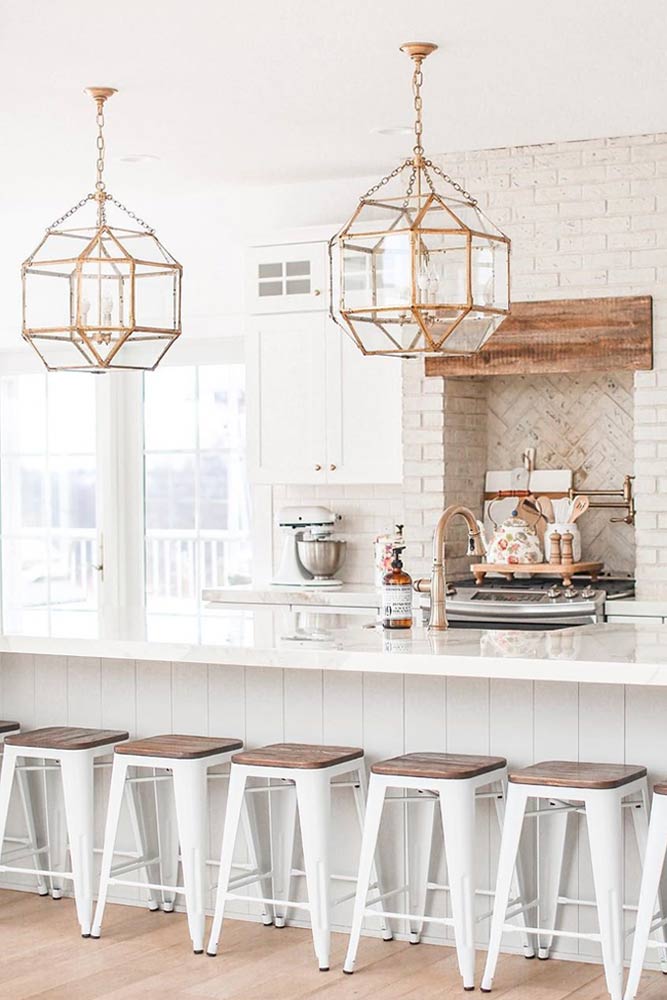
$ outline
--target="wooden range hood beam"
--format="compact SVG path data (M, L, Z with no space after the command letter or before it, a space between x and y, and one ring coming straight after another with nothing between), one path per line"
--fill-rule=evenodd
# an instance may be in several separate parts
M650 370L653 365L652 338L652 298L648 296L621 297L521 302L513 302L510 313L486 345L478 354L467 357L430 357L425 360L426 376L462 377L467 376L627 370Z

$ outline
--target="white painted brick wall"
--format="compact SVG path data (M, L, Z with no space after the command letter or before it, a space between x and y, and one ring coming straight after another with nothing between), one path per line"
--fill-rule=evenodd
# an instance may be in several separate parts
M512 295L515 300L633 294L651 294L654 299L655 371L635 375L635 468L638 517L636 534L638 594L642 597L667 597L667 298L667 134L658 134L472 152L440 158L440 164L478 198L481 206L512 240ZM475 427L482 434L483 417L473 399L463 399L463 410L450 391L456 380L435 379L433 393L442 404L446 428L433 427L427 440L424 416L433 413L431 401L421 409L422 421L416 425L414 390L420 379L411 375L410 422L403 425L406 444L419 450L419 461L408 468L413 515L405 510L409 533L419 536L417 560L426 560L432 524L422 524L421 514L429 507L435 510L456 499L470 503L479 487L469 481L480 474ZM454 554L449 558L455 573L466 563ZM416 477L421 479L421 490L428 503L418 501ZM438 498L437 483L442 483L442 492ZM434 455L434 467L426 457Z

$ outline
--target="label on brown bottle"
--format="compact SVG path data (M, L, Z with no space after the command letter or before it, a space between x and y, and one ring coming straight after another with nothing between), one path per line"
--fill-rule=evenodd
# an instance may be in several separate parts
M383 601L382 616L385 621L400 621L412 618L412 587L409 585L400 585L396 586L383 586Z

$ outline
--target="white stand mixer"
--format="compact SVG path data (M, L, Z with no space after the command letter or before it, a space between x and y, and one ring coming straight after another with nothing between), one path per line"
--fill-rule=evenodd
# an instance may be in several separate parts
M282 508L277 513L276 522L285 534L283 548L279 568L272 581L272 586L339 587L343 583L334 576L344 561L346 542L332 537L335 524L342 518L323 506L294 506Z

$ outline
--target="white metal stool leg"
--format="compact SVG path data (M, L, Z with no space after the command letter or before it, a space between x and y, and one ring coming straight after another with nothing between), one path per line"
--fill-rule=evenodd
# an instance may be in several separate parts
M539 849L538 853L540 868L539 884L540 890L537 903L538 925L554 932L557 925L562 881L570 811L557 802L552 807L547 802L543 817L536 821L539 840ZM538 956L540 960L548 960L553 944L554 934L548 932L539 936L538 945Z
M217 892L213 922L206 952L212 956L216 955L223 923L224 913L232 868L233 854L243 807L246 781L246 774L243 768L232 764L230 774L227 807L221 850Z
M141 786L131 778L125 784L126 798L132 831L137 851L140 858L150 859L149 849L149 840L140 790ZM159 884L160 880L159 854L153 860L149 860L143 869L145 879L147 884L148 904L148 910L157 911L159 907L155 889L151 888L151 885Z
M178 878L179 870L179 844L175 808L170 808L173 804L173 793L171 782L163 780L165 772L153 767L152 773L155 780L153 785L160 873L159 880L161 885L174 887L179 884ZM162 907L164 912L169 913L174 912L176 899L176 888L162 888Z
M487 959L481 986L482 992L490 992L497 963L515 866L518 853L524 816L528 797L525 786L509 784L499 859L494 908L491 925Z
M641 790L641 804L630 809L640 858L643 866L647 848L650 816L648 781ZM654 921L658 921L655 929L656 943L664 942L665 946L660 948L660 961L661 971L667 975L667 930L665 926L665 919L666 912L664 894L662 890L662 882L658 884L656 908L654 914ZM655 797L655 802L659 801L662 796L658 793Z
M432 848L435 816L436 798L429 796L426 801L418 792L412 802L406 802L407 816L407 886L408 911L411 915L409 919L409 940L411 945L420 943L424 925L424 920L415 919L415 915L419 914L424 917L428 893L428 886L432 857Z
M35 869L44 869L45 865L42 859L42 853L38 849L37 833L35 823L35 811L30 782L30 776L19 766L16 771L17 780L26 830ZM49 892L45 876L40 874L36 875L38 894L45 897Z
M128 766L127 761L121 755L114 755L107 811L100 879L97 904L93 924L91 930L91 937L99 939L106 902L113 860L115 843L122 805Z
M94 782L93 754L88 751L64 751L61 758L61 769L74 889L77 914L83 938L90 936L93 913L93 834Z
M264 926L268 927L274 924L275 905L266 902L267 898L276 897L273 888L273 868L271 862L271 845L265 850L258 820L255 802L256 795L245 796L241 814L241 820L250 868L256 872L267 873L257 881L258 897L262 898L262 922Z
M510 892L512 897L525 903L529 899L528 886L522 852L520 847L517 857ZM494 783L492 787L497 793L494 797L494 801L496 816L501 836L504 822L508 783L505 777ZM536 958L536 941L535 936L522 930L524 957L528 959ZM526 909L522 909L521 920L524 928L528 926L528 918Z
M207 810L207 772L200 760L189 761L176 761L173 765L173 779L186 900L186 905L189 928L195 954L204 954L206 857L205 853Z
M458 781L445 781L440 784L439 793L451 900L457 956L464 990L469 991L474 990L475 952L474 928L475 924L475 898L474 893L476 884L474 859L475 841L475 790L470 782Z
M273 792L268 793L270 822L272 887L271 896L277 900L287 900L291 898L292 874L296 825L297 801L296 786L291 783ZM287 906L280 904L273 904L274 923L277 928L284 928L288 915Z
M365 766L363 762L357 773L357 781L354 785L353 789L356 809L359 826L360 842L363 834L368 793L368 780ZM376 851L373 856L369 880L377 886L378 893L382 895L384 883L381 861ZM393 940L393 932L390 920L382 915L377 918L382 934L383 940L388 941ZM382 911L381 901L378 905ZM428 867L425 876L428 878ZM426 885L424 885L424 897L425 895Z
M4 843L8 814L9 810L12 786L16 768L16 753L14 747L7 747L4 751L0 773L0 846ZM0 871L4 869L0 863Z
M601 940L602 955L608 991L612 1000L622 1000L623 986L623 948L624 940L623 917L623 876L622 863L623 855L621 795L606 790L589 792L586 798L586 811Z
M43 780L45 811L48 844L47 857L47 867L51 872L50 880L52 900L59 901L63 895L64 879L62 873L66 871L67 851L67 827L64 806L60 768L59 763L55 761L42 761L43 764L49 764L54 765L43 770Z
M645 955L658 897L661 878L667 852L667 795L655 795L653 799L651 818L648 833L636 924L634 935L630 969L626 986L625 1000L634 1000L637 994Z
M362 836L356 894L350 936L343 971L349 974L353 973L366 905L366 901L376 848L384 803L386 786L384 781L375 775L371 775L368 793L366 812Z
M316 770L296 775L296 786L306 878L314 948L321 971L328 971L330 966L330 913L331 907L330 890L329 849L330 810L330 776Z

